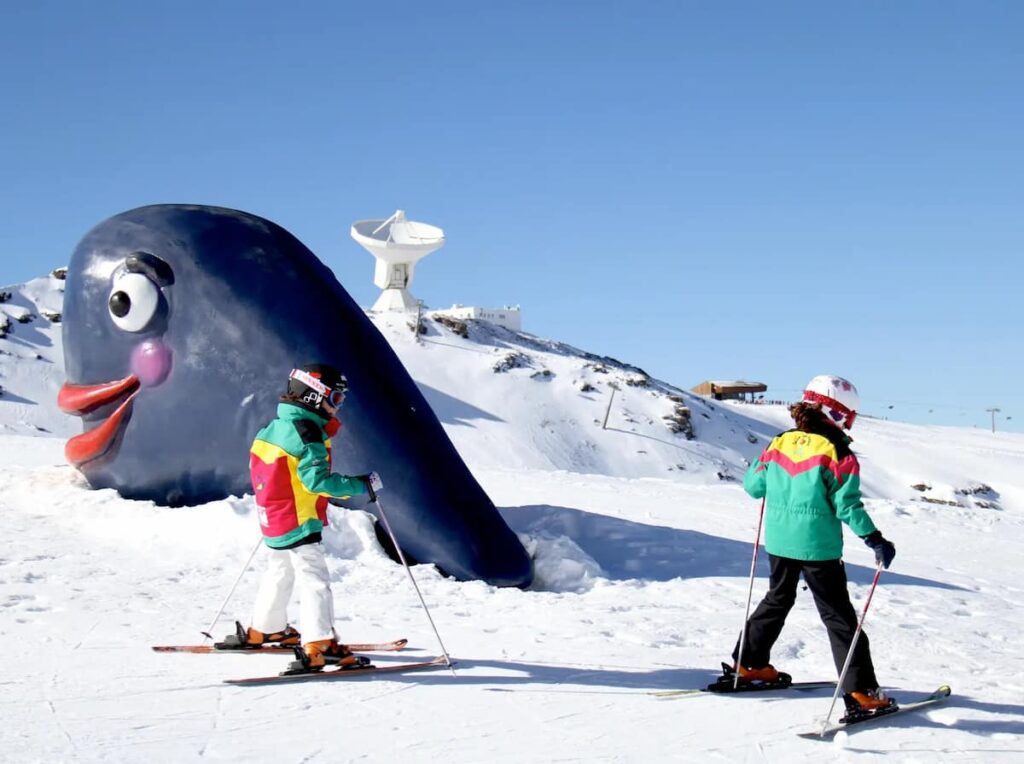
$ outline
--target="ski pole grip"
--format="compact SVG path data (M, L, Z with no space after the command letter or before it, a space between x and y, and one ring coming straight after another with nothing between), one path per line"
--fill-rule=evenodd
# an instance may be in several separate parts
M376 503L377 499L377 495L372 486L368 478L365 483L370 503Z

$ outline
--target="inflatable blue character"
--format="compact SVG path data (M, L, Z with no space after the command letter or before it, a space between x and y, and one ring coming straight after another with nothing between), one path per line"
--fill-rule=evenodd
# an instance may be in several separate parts
M532 561L457 453L440 424L395 353L325 265L289 232L269 221L240 211L192 205L153 205L125 212L98 225L81 240L69 264L62 319L67 382L58 396L62 411L82 417L84 431L67 442L66 456L94 488L113 487L125 498L148 499L163 505L190 505L249 492L248 451L256 432L272 416L290 370L313 360L342 369L349 382L345 434L334 443L335 468L349 475L379 471L386 487L387 516L404 551L417 561L433 563L459 580L480 579L499 586L527 586L532 578Z

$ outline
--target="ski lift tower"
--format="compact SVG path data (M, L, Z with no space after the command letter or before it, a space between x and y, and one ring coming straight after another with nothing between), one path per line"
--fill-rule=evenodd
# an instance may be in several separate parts
M358 221L352 224L350 232L353 239L376 258L374 283L383 290L371 309L375 311L411 311L417 309L417 300L407 291L412 282L415 265L422 258L444 245L445 239L443 230L431 225L407 220L404 211L398 210L389 218Z

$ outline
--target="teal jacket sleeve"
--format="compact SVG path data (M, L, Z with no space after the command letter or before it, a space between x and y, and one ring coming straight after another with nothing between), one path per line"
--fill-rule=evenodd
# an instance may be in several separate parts
M837 518L848 526L858 537L864 537L877 529L864 507L860 487L859 464L852 454L840 460L838 476L826 472L831 479L830 496Z
M749 495L754 498L763 498L766 494L766 465L762 462L762 458L758 457L749 467L744 476L743 484L744 488Z
M365 485L360 479L331 472L326 448L323 443L305 443L297 468L297 475L303 486L311 493L338 498L346 498L350 496L367 493Z

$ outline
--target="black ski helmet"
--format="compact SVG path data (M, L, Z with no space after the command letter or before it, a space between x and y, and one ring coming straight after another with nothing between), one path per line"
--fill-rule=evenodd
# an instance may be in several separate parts
M306 364L292 370L289 375L287 393L298 399L295 403L315 413L329 415L321 406L325 401L335 407L339 406L348 388L347 379L339 370L331 366L322 364Z

